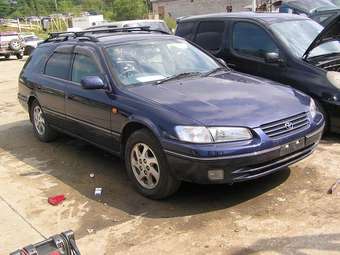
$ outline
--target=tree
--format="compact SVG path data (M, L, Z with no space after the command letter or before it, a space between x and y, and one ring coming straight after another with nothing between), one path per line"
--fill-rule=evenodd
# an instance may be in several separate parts
M6 0L0 0L0 17L6 17L10 12L10 8L11 10L9 2Z
M113 13L112 18L115 20L125 20L140 19L145 17L148 12L148 9L145 0L112 0L112 9Z

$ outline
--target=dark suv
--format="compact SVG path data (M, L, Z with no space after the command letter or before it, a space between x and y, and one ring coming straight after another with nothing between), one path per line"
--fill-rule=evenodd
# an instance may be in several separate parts
M297 15L277 13L246 13L224 13L187 17L178 21L176 35L186 38L212 53L216 57L223 59L230 67L238 71L267 78L293 87L304 92L314 98L319 109L324 115L327 121L327 129L336 132L340 132L340 46L339 38L340 32L340 16L336 16L325 28L311 19Z
M288 87L261 79L231 71L216 59L181 38L152 32L145 28L124 28L116 29L95 30L72 33L52 34L48 40L38 46L29 58L20 75L18 96L21 103L29 112L36 136L41 140L47 142L54 139L58 130L84 140L125 159L128 176L138 191L151 198L163 198L175 192L183 180L201 183L230 183L251 180L277 171L310 155L319 142L324 124L323 116L317 111L313 100L304 94Z

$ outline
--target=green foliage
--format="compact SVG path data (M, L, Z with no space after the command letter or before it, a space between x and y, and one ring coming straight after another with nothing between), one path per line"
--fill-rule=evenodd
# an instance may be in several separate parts
M164 20L170 29L175 29L177 25L176 20L174 18L167 16L164 18Z
M0 0L0 16L9 17L45 16L54 13L72 13L76 15L85 11L93 11L104 14L105 19L117 20L140 19L146 16L150 7L150 0L18 0L16 5L10 6L7 0Z

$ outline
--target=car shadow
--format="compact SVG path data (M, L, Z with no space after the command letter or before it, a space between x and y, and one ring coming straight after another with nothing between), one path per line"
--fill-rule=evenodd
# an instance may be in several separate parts
M262 253L269 254L287 255L291 254L298 255L304 255L311 254L311 250L318 252L314 254L320 254L318 253L327 254L333 252L340 252L340 232L335 234L306 235L301 236L287 237L283 237L264 239L259 240L249 247L245 248L235 248L228 254L233 255L249 255Z
M184 183L176 194L169 198L161 201L154 201L146 198L134 191L127 178L123 164L121 160L85 142L62 135L55 141L51 143L41 143L34 137L30 121L26 120L0 126L0 151L7 153L19 160L32 165L34 171L21 174L21 176L39 175L43 173L53 176L91 200L97 200L93 193L95 187L103 187L103 193L100 200L108 206L122 210L131 215L140 215L151 218L167 218L192 215L228 208L259 196L273 189L287 180L290 174L289 167L274 174L250 182L231 185L200 185L188 183ZM90 173L94 173L96 178L89 178ZM43 165L38 162L45 162Z

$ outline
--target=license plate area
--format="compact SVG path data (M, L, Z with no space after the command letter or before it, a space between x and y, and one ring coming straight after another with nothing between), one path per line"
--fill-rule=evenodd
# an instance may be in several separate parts
M299 150L304 148L306 143L305 142L305 138L300 138L302 139L299 139L281 146L280 152L280 156L284 156L295 152Z

